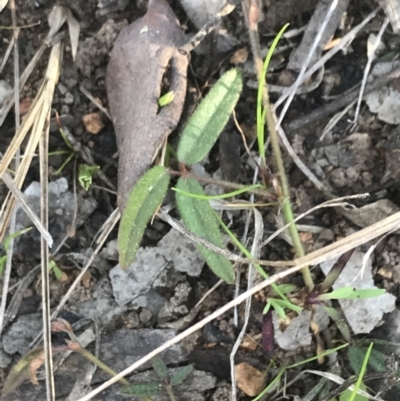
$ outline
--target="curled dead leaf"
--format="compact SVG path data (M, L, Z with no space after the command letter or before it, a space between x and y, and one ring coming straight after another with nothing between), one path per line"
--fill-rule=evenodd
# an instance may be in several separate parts
M108 100L116 134L119 153L118 180L118 205L123 211L128 196L136 182L150 167L164 141L176 126L180 118L186 93L186 86L188 58L177 50L185 42L184 35L171 8L165 0L150 0L146 15L122 30L115 43L111 55L106 78ZM166 92L172 91L175 95L171 103L159 110L158 101L161 94L161 86L165 72L169 67L169 87Z

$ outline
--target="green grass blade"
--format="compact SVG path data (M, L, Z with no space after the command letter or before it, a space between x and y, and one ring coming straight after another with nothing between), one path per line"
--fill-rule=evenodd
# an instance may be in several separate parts
M231 69L224 74L217 82L197 108L184 129L178 146L177 155L179 161L188 165L192 165L201 161L209 152L215 143L226 124L239 98L242 88L242 75L240 69Z
M216 200L230 198L257 188L266 188L262 185L258 184L253 184L255 185L250 185L240 189L233 191L232 192L219 195L209 196L211 195L202 195L194 194L183 191L178 188L174 187L171 189L175 191L175 192L179 192L180 194L192 197L197 199L208 200Z
M213 210L208 201L189 197L177 192L176 197L177 205L185 224L189 230L206 239L217 246L223 248L224 244L221 232ZM217 276L229 283L233 283L235 276L233 267L230 261L223 256L209 250L200 245L197 246L209 266ZM180 178L177 184L177 188L185 192L189 192L198 195L204 195L203 189L195 179L189 178Z
M265 143L265 110L263 110L262 101L263 91L267 70L274 51L281 37L289 24L286 24L279 32L275 38L269 50L263 65L263 69L262 71L261 78L258 85L257 102L257 135L259 151L263 166L266 166L264 149Z
M238 248L247 258L251 259L253 258L251 254L236 237L232 232L224 223L220 217L214 212L216 218L221 226L227 234L228 234L232 241ZM272 283L271 286L275 293L281 297L283 299L288 301L289 302L287 298L276 283ZM254 264L255 267L260 274L264 279L268 279L269 277L267 273L266 273L260 265L256 264Z
M127 268L133 261L142 239L145 228L164 198L169 185L170 177L166 169L162 166L156 166L145 173L143 177L139 180L129 195L125 210L122 216L118 237L119 261L120 267L123 269Z
M348 401L354 401L356 397L357 393L361 386L363 378L366 372L369 359L372 350L373 344L372 342L369 346L362 365L360 374L354 386L354 389Z

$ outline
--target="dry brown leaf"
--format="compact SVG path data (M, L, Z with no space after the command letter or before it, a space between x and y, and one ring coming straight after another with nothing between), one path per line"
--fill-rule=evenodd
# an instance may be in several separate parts
M49 15L48 20L49 25L50 29L48 36L50 38L56 34L60 29L65 22L68 22L68 27L71 45L71 52L74 61L76 56L79 41L80 27L79 22L75 18L70 9L66 7L56 3Z
M247 60L249 52L248 51L246 48L242 48L240 49L239 49L231 56L230 61L232 64L236 65L244 63Z
M165 0L150 0L146 15L122 30L114 45L107 71L107 91L110 109L114 124L119 152L118 183L118 206L123 210L128 195L136 182L152 164L158 151L167 137L176 126L180 118L186 93L186 87L188 58L177 50L185 41L184 35L171 8ZM169 87L166 92L172 91L175 95L171 103L159 110L158 101L160 97L162 80L168 66L169 68Z
M264 389L266 380L266 376L261 372L252 366L247 363L243 362L235 366L235 373L236 377L237 385L245 394L252 397L256 396Z
M101 117L99 113L92 113L82 116L82 120L86 130L87 131L92 134L96 134L99 133L104 126L104 124Z

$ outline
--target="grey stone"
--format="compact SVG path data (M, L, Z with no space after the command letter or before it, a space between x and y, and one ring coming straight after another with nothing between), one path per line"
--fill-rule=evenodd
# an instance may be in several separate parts
M3 346L5 351L9 354L13 354L17 353L24 354L28 352L30 343L33 341L40 332L42 328L42 314L28 314L30 315L25 315L18 318L8 331L8 332L3 335Z

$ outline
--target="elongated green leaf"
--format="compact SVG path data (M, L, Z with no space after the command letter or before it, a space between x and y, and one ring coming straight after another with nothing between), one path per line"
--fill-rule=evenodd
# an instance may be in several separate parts
M202 237L217 246L222 248L224 245L221 232L213 210L207 201L186 196L180 193L176 193L176 201L183 220L186 226L194 233ZM230 261L223 256L207 249L200 245L197 246L209 266L217 276L229 283L233 283L235 277L233 267ZM180 178L176 186L183 191L200 195L204 195L203 189L195 179L189 178Z
M160 356L155 356L151 361L152 366L156 373L161 379L165 379L168 375L168 369L166 365Z
M122 216L118 237L119 259L120 268L126 269L133 261L140 244L145 228L164 198L169 184L170 178L166 169L162 166L156 166L144 174L144 175L137 183L131 192L128 199L125 210Z
M180 369L173 374L171 378L170 383L172 386L177 385L183 382L193 371L194 370L193 365L189 365Z
M278 301L274 299L270 299L269 301L271 305L278 315L280 317L283 319L286 318L286 314L283 307L279 304L280 303L275 301Z
M226 124L239 98L240 93L242 89L242 75L239 69L233 69L228 71L222 76L197 108L190 119L183 132L178 147L177 155L180 162L190 165L200 162L209 152L215 143Z
M324 309L336 324L343 336L346 340L347 342L351 342L351 333L350 328L347 322L341 309L336 309L332 307L323 304Z
M151 382L147 383L136 383L125 387L120 390L121 393L124 394L136 396L151 396L160 394L162 387L163 386L159 383L154 382Z
M329 293L319 295L317 298L321 300L336 299L364 299L377 297L384 294L387 291L384 289L375 288L365 289L356 289L352 287L342 287L344 288L339 288Z

